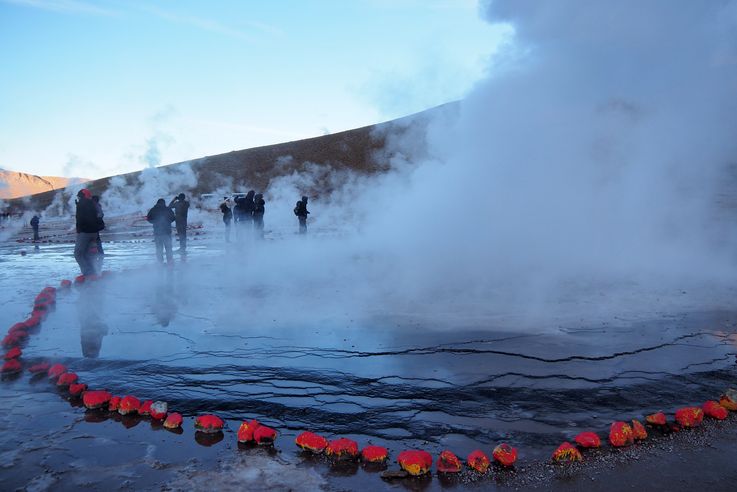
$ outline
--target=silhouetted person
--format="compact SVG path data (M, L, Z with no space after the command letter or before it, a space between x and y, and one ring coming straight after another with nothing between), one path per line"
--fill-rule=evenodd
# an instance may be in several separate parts
M74 252L75 258L80 267L82 275L88 276L94 274L96 270L94 260L90 253L90 247L96 245L96 241L100 231L105 227L103 220L97 216L97 210L93 201L91 193L88 189L82 189L77 193L76 212L76 229L77 233Z
M30 221L30 224L33 230L34 235L33 239L34 241L38 241L40 239L39 234L39 228L40 218L36 215L34 215Z
M245 197L240 197L236 199L236 206L234 209L234 216L236 224L236 238L240 240L246 238L246 230L251 228L253 224L253 218L254 200L255 190L249 190Z
M167 207L163 198L160 198L154 207L150 209L147 215L148 222L152 223L153 227L157 258L160 263L163 263L163 250L166 249L167 265L173 265L172 243L171 232L171 223L175 221L175 214L170 207Z
M228 206L229 200L227 197L224 197L223 201L220 206L220 209L223 215L223 221L225 225L225 236L226 242L230 242L230 238L231 222L233 218L233 213L230 207Z
M180 247L179 251L183 253L186 252L186 244L187 240L186 236L187 220L189 205L189 201L186 200L184 193L181 193L171 201L169 205L169 208L174 210L176 224L176 228L179 239Z
M103 264L104 256L104 251L100 235L98 232L96 240L96 248L93 247L94 253L91 252L92 258L94 258L95 269L97 274L101 273ZM102 208L99 202L100 197L96 195L91 197L93 202L94 202L98 218L100 222L104 225L103 219L104 215Z
M310 212L307 209L308 197L303 195L301 200L296 202L296 205L294 209L294 214L298 217L299 221L299 230L300 234L305 234L307 230L307 217Z
M258 193L254 197L253 221L256 235L263 238L263 232L264 224L263 219L265 212L265 201L263 198L263 194Z

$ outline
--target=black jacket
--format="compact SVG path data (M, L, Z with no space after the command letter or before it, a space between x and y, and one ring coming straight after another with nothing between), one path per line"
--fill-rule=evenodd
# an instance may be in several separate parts
M164 204L158 204L149 210L147 217L148 222L153 224L154 235L171 235L171 224L175 219L174 212Z
M76 208L76 228L77 232L86 233L96 233L104 229L105 227L103 220L98 215L97 209L94 202L90 199L84 198L80 198L77 203Z

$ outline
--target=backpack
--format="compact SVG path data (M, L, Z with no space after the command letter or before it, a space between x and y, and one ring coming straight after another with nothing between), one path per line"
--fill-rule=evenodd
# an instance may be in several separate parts
M297 201L294 210L294 214L297 216L299 216L300 210L300 206L302 203L301 201Z

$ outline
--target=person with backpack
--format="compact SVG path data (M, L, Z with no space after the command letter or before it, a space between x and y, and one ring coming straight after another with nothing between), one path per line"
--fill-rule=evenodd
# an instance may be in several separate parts
M189 201L187 201L184 193L180 193L168 205L170 209L174 210L176 229L180 245L179 252L183 254L186 253L187 239L187 222L188 210L190 205Z
M220 209L223 215L223 221L225 225L225 236L226 242L230 242L230 238L231 222L233 219L233 213L229 205L230 201L228 197L224 197L222 202L220 206Z
M264 226L263 217L265 213L265 201L263 198L263 194L259 193L254 196L254 201L253 220L255 231L255 233L258 237L263 238L263 230Z
M96 270L94 258L90 253L91 246L95 246L99 232L105 228L104 221L98 217L97 209L92 199L91 192L87 189L82 189L77 193L76 212L76 229L77 233L76 237L74 253L75 258L80 268L82 275L87 276L95 274Z
M307 230L307 215L311 213L307 209L308 197L303 195L301 200L296 202L296 205L294 209L294 214L298 217L299 223L299 234L305 234Z
M171 223L176 220L175 213L166 204L163 198L160 198L154 207L150 209L147 215L147 221L153 225L154 239L156 249L156 253L159 263L163 263L163 250L166 250L167 265L172 267L173 263L171 228Z

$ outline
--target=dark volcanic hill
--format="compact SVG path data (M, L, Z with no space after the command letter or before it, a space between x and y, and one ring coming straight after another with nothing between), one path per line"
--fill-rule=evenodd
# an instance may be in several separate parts
M425 152L425 129L434 116L441 114L454 114L458 109L458 103L450 103L396 120L324 136L213 155L160 167L175 169L179 166L191 166L197 177L197 185L188 191L192 196L210 192L221 183L223 177L232 178L236 185L246 185L254 189L267 190L270 182L277 177L303 171L308 165L320 165L331 171L350 170L357 173L370 174L388 170L391 157L398 152L418 158ZM8 201L11 209L18 211L28 208L43 209L49 205L58 191L50 191ZM108 187L113 176L88 182L87 187L95 194L101 195ZM138 186L141 171L121 175L129 186ZM303 190L317 195L316 190Z

